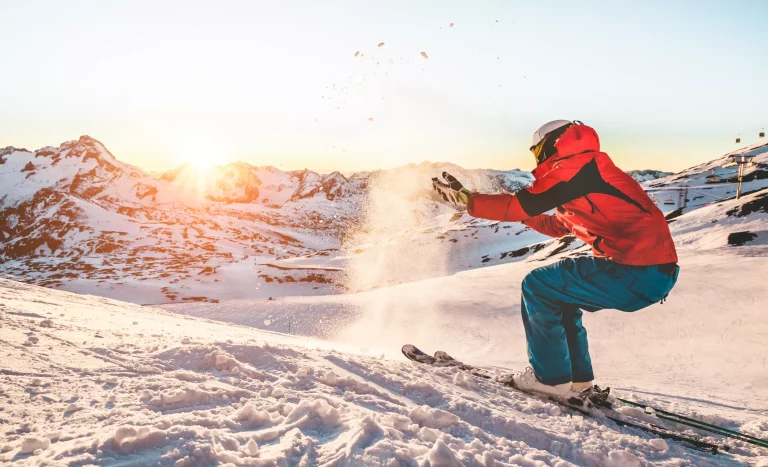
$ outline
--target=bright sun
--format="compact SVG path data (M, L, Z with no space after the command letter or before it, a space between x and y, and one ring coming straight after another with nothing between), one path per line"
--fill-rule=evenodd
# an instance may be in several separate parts
M207 148L203 146L199 146L189 145L188 147L184 147L180 152L180 156L183 161L192 165L197 169L205 169L217 164L216 163L218 158L215 152L212 151L212 148Z
M227 140L224 138L215 138L203 131L197 132L187 131L179 141L177 153L178 157L182 162L190 164L199 170L203 169L207 169L215 165L225 164L229 155L229 150L222 142Z

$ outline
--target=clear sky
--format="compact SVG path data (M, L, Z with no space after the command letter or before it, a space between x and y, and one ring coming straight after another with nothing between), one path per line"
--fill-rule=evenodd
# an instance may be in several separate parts
M467 167L532 169L529 137L540 124L553 119L578 119L597 128L605 150L625 169L653 168L679 170L735 149L734 137L741 133L743 144L756 143L758 131L768 123L768 1L549 2L440 0L434 1L381 0L265 1L68 1L0 0L0 146L36 148L60 143L87 134L101 140L119 159L150 169L167 168L187 159L220 163L235 160L283 168L348 171L390 167L423 160L451 161Z

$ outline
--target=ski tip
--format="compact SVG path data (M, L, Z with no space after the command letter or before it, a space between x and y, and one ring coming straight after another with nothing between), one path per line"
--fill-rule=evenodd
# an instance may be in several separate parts
M410 360L420 363L434 364L435 360L433 357L426 354L422 351L416 347L410 344L405 344L401 350L404 356Z
M426 355L419 349L415 346L410 344L406 344L402 346L401 351L406 358L413 360L421 356Z

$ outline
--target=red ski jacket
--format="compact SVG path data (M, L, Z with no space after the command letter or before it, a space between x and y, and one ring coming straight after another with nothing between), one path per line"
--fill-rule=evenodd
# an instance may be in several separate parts
M615 166L608 155L600 151L599 139L594 129L582 124L575 124L567 130L556 143L557 153L538 166L533 172L535 180L531 186L518 191L515 195L507 194L488 195L474 193L468 198L468 213L474 217L511 222L519 221L545 235L559 237L571 234L592 246L595 256L604 257L622 264L644 266L677 262L676 250L665 217L633 178ZM555 208L555 215L543 214Z

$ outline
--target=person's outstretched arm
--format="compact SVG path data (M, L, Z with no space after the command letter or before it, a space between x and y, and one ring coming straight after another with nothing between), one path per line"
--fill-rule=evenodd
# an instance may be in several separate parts
M467 212L473 217L506 222L520 222L543 234L558 238L570 233L569 229L555 217L543 213L580 196L584 184L582 180L576 180L572 170L560 170L554 169L540 179L535 180L531 186L520 190L515 194L489 194L471 193L453 176L444 172L443 176L447 183L433 177L433 187L445 200L457 204L466 204Z
M538 232L551 237L558 238L570 234L569 229L555 216L541 214L530 217L523 207L518 196L509 194L485 195L475 193L470 195L467 205L468 213L474 217L509 222L518 221Z
M523 224L538 232L551 237L558 238L563 237L570 234L570 230L555 216L551 215L542 214L522 221Z
M468 198L467 207L469 214L474 217L509 222L520 222L535 217L581 196L586 193L581 177L575 177L577 171L570 169L552 169L543 177L534 181L530 187L523 188L515 194L497 194L493 195L473 193Z

